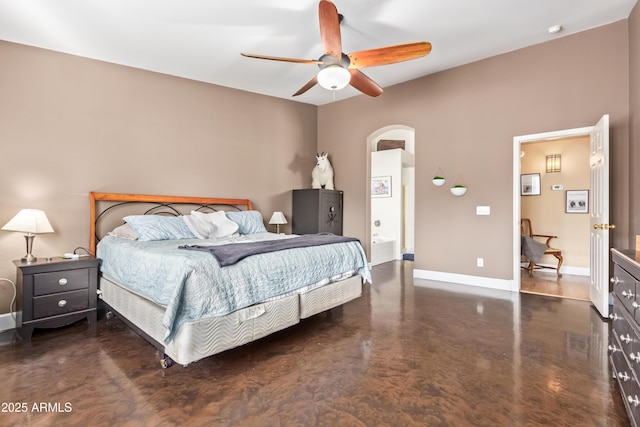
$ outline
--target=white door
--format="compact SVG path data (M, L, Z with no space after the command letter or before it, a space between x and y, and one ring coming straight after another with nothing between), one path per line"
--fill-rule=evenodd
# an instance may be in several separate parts
M602 317L607 318L609 314L609 229L616 226L609 224L609 165L608 161L609 151L609 115L604 115L590 133L590 164L591 188L590 221L590 299Z

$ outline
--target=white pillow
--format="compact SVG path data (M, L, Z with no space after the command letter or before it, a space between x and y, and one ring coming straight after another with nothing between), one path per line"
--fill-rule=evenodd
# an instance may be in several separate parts
M135 231L130 224L126 223L119 226L110 232L106 233L108 235L130 240L138 240L138 235Z
M190 215L183 216L184 221L191 232L197 237L201 239L206 239L231 236L238 231L238 224L232 221L227 218L224 211L220 211L212 213L204 213L196 211L192 211Z

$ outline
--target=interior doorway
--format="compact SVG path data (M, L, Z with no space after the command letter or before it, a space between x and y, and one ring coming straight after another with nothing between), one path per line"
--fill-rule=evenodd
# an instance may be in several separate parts
M514 277L518 282L518 289L523 292L585 300L589 300L589 274L590 270L589 247L589 215L567 213L566 206L567 191L583 190L588 192L590 188L589 175L589 133L592 128L581 128L519 137L514 149L518 154L518 159L514 168L514 187L518 189L513 199L517 201L518 240L520 237L520 220L524 217L531 219L533 234L555 236L548 242L552 247L562 250L563 264L560 270L561 276L554 270L534 270L533 278L522 268L521 241L514 248L514 261L517 254L517 274L514 270ZM552 267L558 263L557 259L544 254L536 263L543 266ZM547 167L547 155L549 160L558 159L557 169ZM527 188L530 179L535 184L533 189ZM535 238L538 242L546 243L546 238Z
M577 265L577 271L564 269L563 278L565 273L578 273L580 269L588 268L589 274L589 299L605 317L607 309L608 267L608 258L602 254L608 252L608 234L602 235L607 228L598 223L594 228L594 220L601 222L608 222L608 119L608 115L604 115L595 126L514 137L513 166L513 243L514 291L522 291L521 266L520 218L527 209L521 197L523 192L530 192L531 188L524 188L522 176L534 174L537 172L522 167L522 155L526 155L525 146L555 147L564 139L569 144L585 139L589 141L588 157L584 156L573 165L570 158L565 166L588 168L589 186L584 179L579 185L567 180L567 184L538 180L539 192L547 191L561 201L560 223L558 227L568 229L568 221L572 224L580 224L578 228L584 232L584 241L576 248L570 249L574 254L580 250L589 251L588 259L583 255L584 267ZM557 210L558 206L545 206L541 211ZM543 161L538 161L537 166L541 170L546 167ZM579 264L575 257L569 264ZM574 196L583 197L578 201L574 201ZM580 217L575 215L582 215L581 221L575 221ZM546 151L541 158L546 160ZM539 194L528 194L535 197ZM537 233L543 234L540 229Z
M377 130L367 137L366 143L367 169L366 173L367 195L367 245L371 266L395 260L413 259L414 247L415 151L415 129L401 125L392 125Z

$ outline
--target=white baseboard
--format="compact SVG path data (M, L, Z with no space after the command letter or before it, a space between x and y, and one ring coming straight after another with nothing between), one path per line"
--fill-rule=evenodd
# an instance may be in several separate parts
M459 284L483 288L514 292L519 292L516 281L510 280L483 277L441 272L427 270L413 269L413 278L422 279L439 282L443 282ZM573 267L569 266L565 267L560 268L562 274L589 276L590 272L589 268ZM546 272L550 274L556 274L551 270L540 270L535 273ZM421 286L420 282L415 282L415 286ZM427 286L432 286L432 283Z
M4 314L0 314L0 331L5 331L11 329L15 329L16 325L15 320L13 316L15 316L15 313L8 313Z
M514 292L518 292L520 290L513 288L517 286L513 280L498 279L492 278L465 275L425 270L414 269L413 274L414 278L424 279L433 281L454 283L492 289Z
M590 268L579 267L567 266L562 266L560 270L561 274L576 275L581 276L585 276L590 277ZM536 272L545 272L553 274L556 274L554 270L556 269L557 265L549 264L538 264L544 266L551 267L551 269L545 270L536 270Z

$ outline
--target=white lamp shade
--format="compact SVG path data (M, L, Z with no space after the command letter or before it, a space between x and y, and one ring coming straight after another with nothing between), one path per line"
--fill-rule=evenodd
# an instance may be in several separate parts
M23 209L17 214L6 224L0 230L21 232L34 234L49 233L53 233L54 231L50 224L44 211L33 209Z
M318 84L322 87L329 90L339 90L344 88L350 81L351 75L348 70L339 65L331 65L320 70L317 76Z
M282 212L274 212L270 220L269 219L269 224L286 224L287 222L286 218Z

